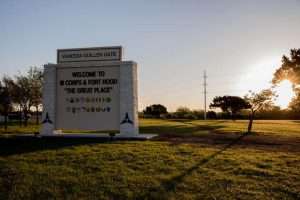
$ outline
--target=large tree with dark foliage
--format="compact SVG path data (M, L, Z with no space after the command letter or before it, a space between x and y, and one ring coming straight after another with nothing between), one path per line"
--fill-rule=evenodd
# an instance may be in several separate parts
M234 120L237 113L241 110L250 108L250 107L249 103L242 98L237 96L218 96L214 98L212 103L210 104L210 108L219 108L224 112L231 114L233 120Z
M277 84L284 80L288 80L290 81L296 86L300 85L300 49L291 49L290 52L290 58L284 55L283 55L282 59L282 63L280 68L278 68L274 74L274 76L272 82L275 84Z
M11 98L8 87L4 84L0 82L0 112L4 117L4 126L5 130L7 130L8 114L11 109Z
M300 49L291 49L290 52L290 57L283 55L282 59L282 63L280 67L281 68L278 68L274 74L273 79L272 81L275 86L284 80L289 80L293 85L294 91L296 95L292 100L290 107L293 111L300 112Z
M160 104L152 104L154 105L147 106L145 110L142 112L146 115L151 115L151 116L159 118L161 114L166 114L167 112L167 108L164 106Z

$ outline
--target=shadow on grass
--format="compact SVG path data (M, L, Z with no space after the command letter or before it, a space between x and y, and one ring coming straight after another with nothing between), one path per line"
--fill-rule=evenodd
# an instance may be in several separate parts
M170 124L171 125L165 124L152 125L148 126L140 127L140 132L145 133L158 133L160 137L161 136L173 136L185 137L201 135L212 132L216 132L220 129L225 128L222 121L214 122L216 123L204 124L197 124L193 123L193 120L167 120L165 121L172 122L178 122L182 123L182 125L178 125Z
M102 143L106 143L111 141L110 138L63 138L59 137L47 138L42 138L27 136L10 136L6 137L0 137L0 156L8 156L16 154L20 154L38 151L47 150L58 149L73 146L89 144ZM145 133L159 133L160 136L175 136L186 137L198 135L202 135L210 131L218 129L224 127L220 125L209 126L194 124L186 124L191 122L189 121L182 121L181 119L182 125L165 125L161 124L154 126L141 127L140 132Z
M11 136L7 137L0 137L0 156L8 156L18 154L28 153L38 151L57 149L69 147L74 146L84 145L88 144L105 143L111 142L110 138L63 138L59 137L47 138L40 138L32 136Z
M151 189L148 194L147 193L145 197L154 197L161 196L163 200L166 197L168 197L168 193L170 192L174 192L177 186L180 182L182 182L185 177L190 175L196 170L200 168L212 160L218 155L222 154L222 153L236 144L240 141L246 136L249 134L245 133L234 139L229 143L222 148L211 155L206 157L201 160L196 164L185 171L169 180L163 181L160 185L160 187Z

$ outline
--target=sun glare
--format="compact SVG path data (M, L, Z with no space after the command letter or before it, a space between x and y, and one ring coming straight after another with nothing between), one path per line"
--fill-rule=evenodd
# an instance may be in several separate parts
M239 80L235 86L236 87L232 90L239 91L241 96L248 92L247 91L251 90L252 91L258 92L264 89L271 87L271 85L270 81L271 81L273 77L273 73L275 72L277 68L280 64L280 60L278 60L277 56L270 56L253 63L247 67L245 67L239 78Z
M279 106L283 109L287 108L290 102L294 95L294 93L292 87L292 83L289 81L287 80L283 80L275 89L275 90L278 96L275 101L275 104Z

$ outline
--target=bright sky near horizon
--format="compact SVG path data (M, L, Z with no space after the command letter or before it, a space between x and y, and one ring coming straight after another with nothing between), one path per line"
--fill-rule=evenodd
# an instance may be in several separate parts
M168 110L174 111L178 106L187 106L193 109L203 109L203 70L206 69L208 76L208 103L217 95L245 95L249 89L259 90L269 86L274 70L279 67L282 55L288 55L290 48L300 48L300 0L254 0L250 1L238 0L219 1L215 0L155 0L149 1L143 0L79 1L64 1L0 0L0 64L1 74L13 75L27 70L29 66L41 66L46 63L56 63L56 48L73 48L122 45L124 49L124 60L135 60L139 66L139 110L150 104L159 103L167 106Z

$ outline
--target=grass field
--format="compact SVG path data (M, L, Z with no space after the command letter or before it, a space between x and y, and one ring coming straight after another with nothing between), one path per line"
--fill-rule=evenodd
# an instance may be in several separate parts
M23 130L15 126L9 127L10 132L0 137L0 199L252 199L300 199L300 121L256 121L254 125L255 134L249 135L244 135L247 125L247 121L193 121L179 120L175 121L161 120L144 120L140 123L140 132L147 133L158 133L160 136L150 141L105 141L89 139L72 139L21 137L10 137L14 130L20 134ZM37 131L38 127L27 127L26 132Z

